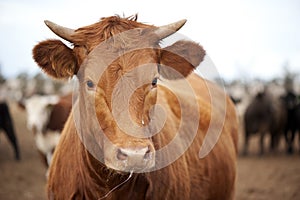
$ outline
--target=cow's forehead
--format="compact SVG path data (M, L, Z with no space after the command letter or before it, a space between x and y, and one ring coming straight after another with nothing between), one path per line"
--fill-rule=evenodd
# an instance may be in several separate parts
M158 49L160 48L158 42L154 42L156 39L151 38L153 34L142 34L143 29L139 28L126 31L115 35L97 45L88 55L80 68L85 71L83 74L93 76L98 79L108 67L117 67L114 65L118 65L118 67L124 71L132 70L133 68L137 67L146 63L156 63L158 58Z

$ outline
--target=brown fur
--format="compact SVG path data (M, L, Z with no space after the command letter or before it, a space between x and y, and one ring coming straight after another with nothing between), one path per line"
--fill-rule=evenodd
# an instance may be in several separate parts
M33 52L33 57L38 63L42 70L50 76L58 79L70 77L78 71L78 65L76 61L76 58L72 50L70 49L64 44L59 40L48 40L40 43L34 47Z
M111 17L101 18L101 21L91 25L77 29L75 34L73 36L73 43L80 46L85 46L87 49L88 53L93 49L100 43L108 39L112 36L122 32L137 28L148 28L152 27L152 26L136 22L136 16L127 18L121 18L117 16L113 16Z
M66 122L72 108L72 94L70 94L60 98L60 100L57 104L53 105L53 107L51 111L51 116L50 114L49 122L47 126L47 129L53 130L57 130L62 131L65 123Z
M181 141L176 148L181 149L191 136L190 124L195 118L193 111L198 109L200 117L197 134L191 145L183 155L172 164L157 171L146 173L134 174L132 178L109 195L107 199L233 199L236 169L237 141L237 122L234 107L230 99L226 96L226 116L220 138L211 152L204 159L199 159L199 151L214 113L219 114L223 110L218 107L212 112L209 88L213 88L214 92L218 96L224 95L223 91L213 84L190 72L203 60L205 52L201 46L193 42L181 41L163 49L158 46L159 40L153 33L156 27L143 24L136 22L136 17L124 18L114 17L103 18L100 22L77 30L73 37L74 49L69 49L62 47L56 49L63 49L59 58L63 61L55 60L50 63L48 58L34 55L35 60L48 75L58 78L73 76L69 72L69 67L53 67L53 63L78 63L74 69L78 69L79 65L84 72L78 76L81 85L79 99L80 116L84 119L89 119L84 125L84 134L91 133L94 126L100 124L105 134L116 146L121 147L135 146L149 143L149 139L138 139L128 135L121 130L112 115L112 98L113 90L119 81L125 79L116 94L119 99L126 98L122 96L123 89L135 88L135 84L141 81L145 81L144 85L135 90L129 101L129 111L131 117L140 127L142 118L149 122L149 109L156 103L163 106L167 115L166 122L162 130L151 138L155 150L159 150L168 144L177 134L179 125L183 127ZM51 165L47 190L49 199L99 199L108 193L112 188L121 183L127 178L129 174L116 172L97 160L87 151L79 138L75 125L73 111L65 126ZM130 35L123 34L114 38L113 48L117 51L106 51L103 56L94 57L94 63L108 59L120 51L125 53L110 64L100 78L95 90L95 105L97 121L93 122L90 116L91 109L88 105L90 97L84 84L87 78L94 81L92 67L88 62L82 65L83 60L101 42L108 39L112 36L130 29L135 29ZM178 79L179 77L168 76L170 73L165 66L172 68L188 81L195 93L195 97L188 95L178 81L172 82L166 81L152 89L151 82L158 72L155 65L147 71L133 71L136 67L148 63L158 63L162 65L161 75L168 79ZM181 124L181 114L180 109L191 113L190 119ZM47 49L51 43L44 42L37 45L33 53L40 54L38 49ZM100 154L106 154L102 141L98 141L95 146ZM171 149L165 152L166 156L173 154ZM198 107L189 98L196 98ZM225 104L222 99L217 99L219 105ZM127 81L126 77L132 77L134 81ZM144 48L152 44L155 48ZM174 96L173 91L177 91L177 97ZM148 28L142 30L133 28ZM52 56L41 53L46 57ZM74 75L78 72L73 69ZM179 101L184 103L179 106ZM115 105L117 110L119 105Z
M161 64L165 65L166 66L172 66L172 68L179 72L180 72L181 75L185 77L191 73L191 71L195 69L198 65L200 63L204 60L205 52L201 46L192 42L186 41L178 41L171 46L164 48L161 52ZM171 73L166 70L166 68L162 68L161 75L166 78L169 79L175 79L179 77L170 77ZM188 64L183 67L181 63L186 63ZM189 49L188 51L185 49Z
M234 187L236 167L237 137L237 131L235 111L232 103L227 97L227 118L224 124L224 128L218 142L210 154L202 160L197 157L210 120L210 110L207 106L209 99L204 96L209 96L205 81L198 81L196 86L203 89L196 93L202 93L199 102L201 121L198 123L200 128L194 141L186 153L175 162L169 166L158 171L144 174L134 174L134 177L112 194L110 199L234 199ZM103 196L113 188L127 178L128 174L116 174L108 169L96 160L86 151L77 135L72 114L67 123L56 152L54 156L48 183L48 195L55 194L55 199L97 199ZM156 148L158 149L165 145L173 136L172 127L176 127L177 117L173 116L170 120L166 128L159 134L152 139L156 142ZM176 105L171 105L165 90L160 90L160 103L168 103L169 113ZM222 92L217 87L213 86L218 92ZM193 74L191 79L195 77Z

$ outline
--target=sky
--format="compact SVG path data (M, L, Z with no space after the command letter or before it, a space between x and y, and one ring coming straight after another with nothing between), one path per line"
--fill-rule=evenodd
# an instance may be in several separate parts
M33 75L40 71L32 58L32 48L39 42L49 38L58 38L45 26L43 21L47 19L64 26L74 29L97 22L100 18L115 15L128 16L138 13L138 21L159 26L187 18L187 24L178 32L201 44L206 51L209 59L215 67L215 71L224 79L234 79L238 78L251 79L255 78L270 79L283 76L284 72L283 66L287 67L291 72L300 74L300 0L245 0L241 1L235 0L202 0L198 1L192 0L150 0L115 0L111 1L89 0L0 0L0 60L1 72L6 76L15 76L23 71ZM211 65L207 65L206 69L209 69Z

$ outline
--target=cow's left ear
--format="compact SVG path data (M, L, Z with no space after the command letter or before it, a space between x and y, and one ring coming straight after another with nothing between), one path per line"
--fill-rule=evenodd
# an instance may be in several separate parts
M205 50L198 44L192 41L188 41L180 40L170 46L166 47L161 50L160 58L160 62L161 66L160 73L164 78L169 79L175 79L182 78L187 76L203 61L205 54Z

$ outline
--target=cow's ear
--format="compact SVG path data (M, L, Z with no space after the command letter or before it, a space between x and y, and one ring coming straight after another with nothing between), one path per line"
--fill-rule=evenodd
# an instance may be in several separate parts
M79 68L77 62L76 57L73 52L73 50L68 47L62 42L59 40L46 40L36 45L33 49L33 57L36 62L43 71L48 75L57 79L64 79L69 78L76 74Z
M161 58L160 62L161 66L160 73L164 78L169 79L175 79L182 78L187 76L203 61L205 54L205 50L198 44L192 41L188 41L180 40L170 46L163 48L161 52Z

